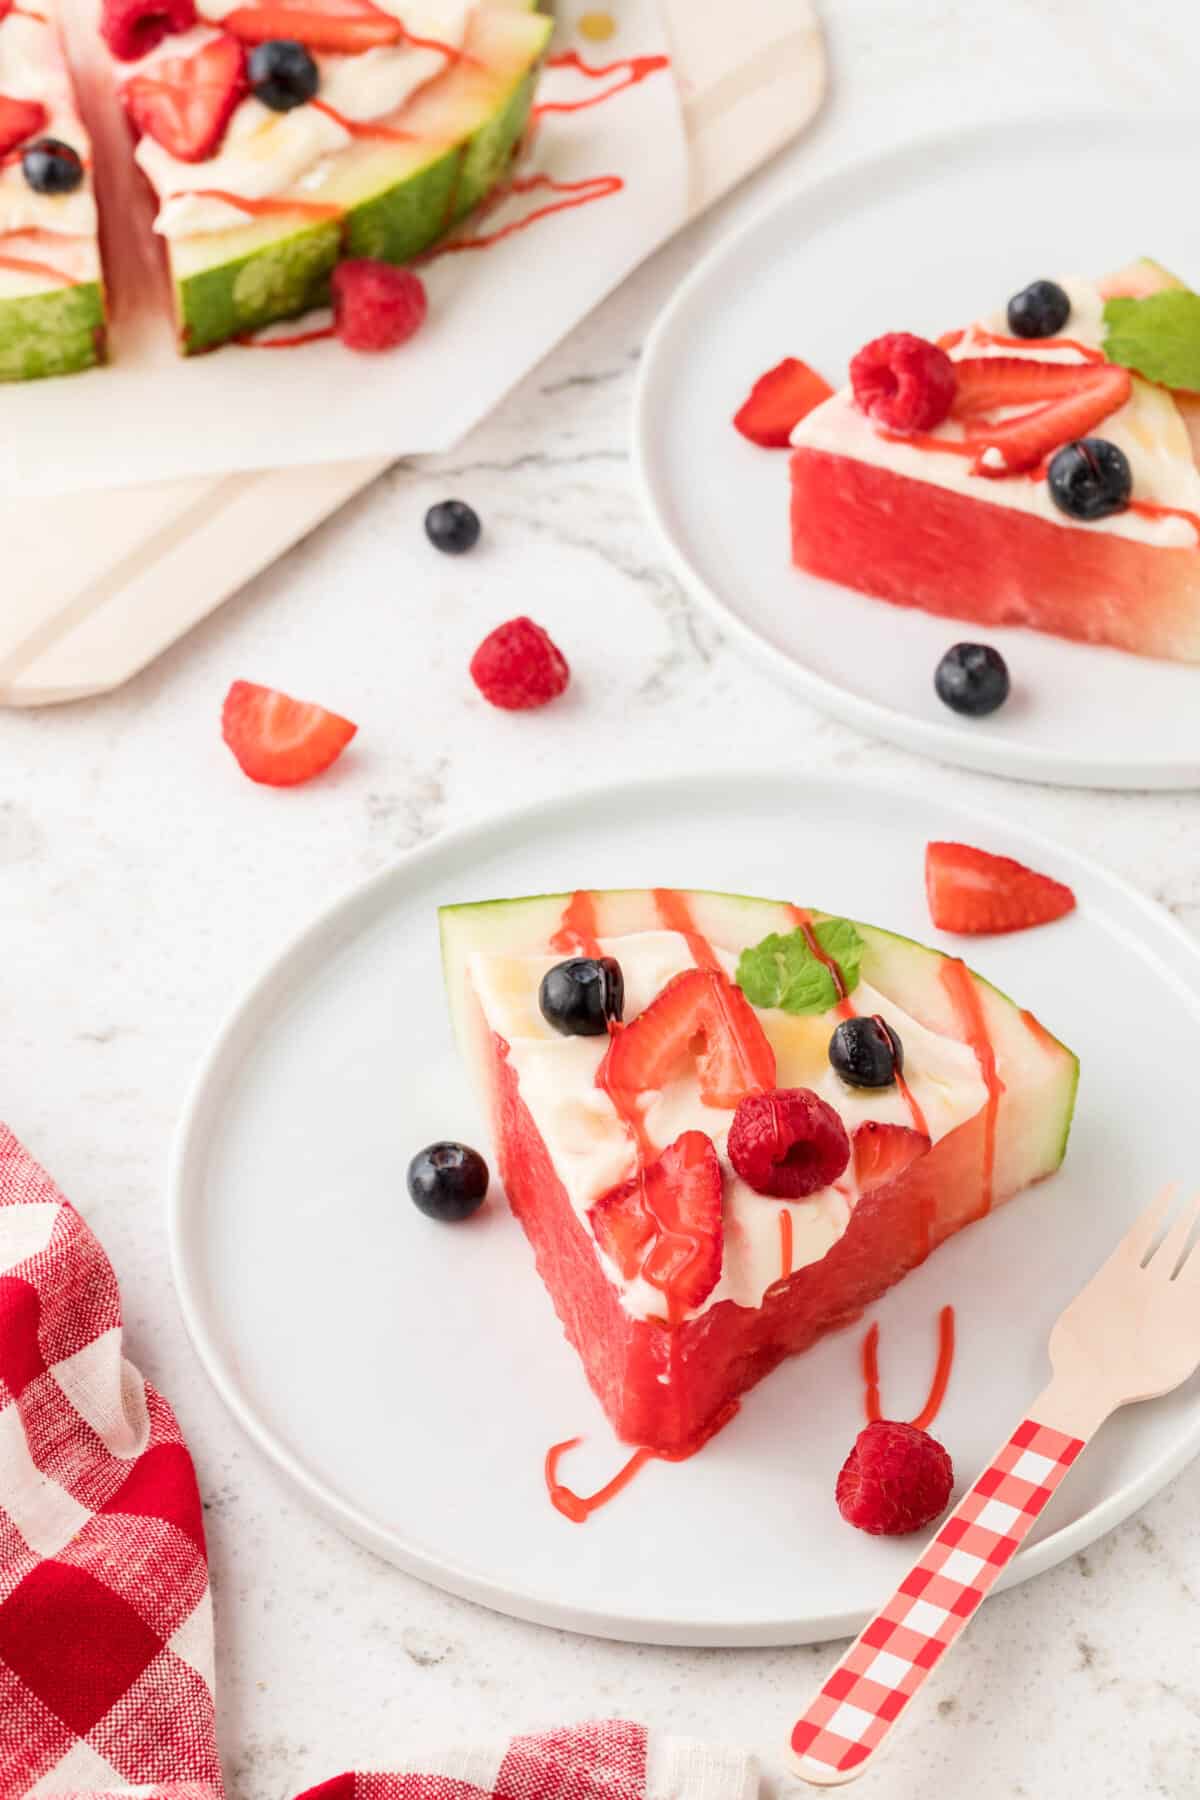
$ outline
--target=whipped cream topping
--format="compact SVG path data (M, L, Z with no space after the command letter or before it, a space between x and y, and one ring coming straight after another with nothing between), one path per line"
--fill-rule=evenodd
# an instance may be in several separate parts
M596 1078L608 1038L568 1038L556 1033L542 1017L536 998L542 977L562 956L511 957L475 952L468 973L488 1026L508 1043L522 1098L546 1143L575 1213L591 1236L588 1209L600 1196L635 1173L637 1159L628 1131ZM711 1137L723 1165L724 1259L719 1284L691 1317L726 1299L754 1309L781 1275L780 1212L792 1216L792 1271L820 1260L845 1232L857 1195L852 1163L836 1184L797 1202L760 1195L734 1174L725 1149L734 1111L704 1105L694 1073L688 1071L645 1097L644 1124L653 1143L664 1148L686 1130L699 1129ZM974 1054L967 1045L932 1032L863 981L853 994L857 1011L880 1015L898 1032L905 1049L905 1079L924 1115L933 1143L978 1112L988 1099ZM911 1126L912 1116L897 1086L882 1090L849 1089L828 1061L828 1042L839 1016L801 1017L770 1009L756 1010L776 1055L779 1087L810 1087L837 1110L849 1133L868 1120ZM653 931L600 939L603 952L619 960L625 981L625 1022L644 1010L673 976L696 965L685 938L674 931ZM597 1244L597 1252L628 1313L639 1318L662 1316L663 1295L640 1278L628 1281ZM722 965L732 977L738 954L717 949Z
M76 279L93 279L100 269L95 244L97 217L90 175L85 169L85 181L70 195L37 194L24 178L18 156L0 168L0 252L37 259L37 250L27 244L5 245L10 234L45 233L86 242L42 249L40 260L60 266ZM75 107L70 80L54 23L11 11L0 23L0 96L41 102L47 113L46 123L38 135L54 136L76 150L87 165L91 147ZM4 295L41 291L56 284L44 278L0 269Z
M215 190L250 200L290 196L307 201L319 200L333 157L354 142L354 135L331 113L356 125L389 119L419 90L445 72L448 58L442 50L402 41L394 45L376 46L355 54L317 54L320 81L316 101L278 114L251 96L237 105L216 155L199 163L182 162L146 135L139 140L135 155L161 202L154 229L168 239L226 230L246 224L246 213L204 191ZM377 0L378 9L399 21L410 38L426 38L457 51L464 44L472 8L471 0ZM163 59L190 56L218 35L217 27L243 0L200 0L196 11L203 22L188 32L169 37L129 70L130 75L149 72Z
M928 439L952 441L961 436L961 427L951 420L937 427L920 446L880 433L855 402L851 388L845 387L800 421L792 435L791 444L845 455L986 502L1027 512L1065 529L1106 532L1159 547L1195 548L1200 539L1187 519L1149 517L1130 510L1093 522L1072 519L1054 504L1046 482L1020 474L991 478L972 473L967 457L931 447ZM1169 391L1133 376L1130 399L1094 430L1119 446L1130 460L1134 499L1200 513L1200 479L1185 423ZM1003 356L1066 363L1085 361L1078 350L1056 338L995 345L986 334L1008 334L1006 316L1001 311L967 329L960 343L948 350L951 358ZM1071 301L1071 310L1062 337L1093 348L1103 348L1103 297L1095 283L1070 276L1060 281ZM1000 455L985 451L982 460L992 467L1002 466ZM1025 408L996 409L999 421Z

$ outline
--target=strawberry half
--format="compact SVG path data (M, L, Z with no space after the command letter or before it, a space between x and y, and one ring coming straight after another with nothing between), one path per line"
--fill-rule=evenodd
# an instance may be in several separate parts
M703 1132L686 1131L638 1176L602 1196L588 1212L597 1240L630 1281L639 1275L666 1296L671 1324L710 1295L720 1278L723 1250L721 1169L713 1143Z
M1127 401L1132 387L1128 370L1109 364L1042 363L1028 358L1000 356L992 358L965 358L953 364L958 382L951 415L968 422L966 443L977 452L972 472L995 477L1036 468L1055 448L1087 433ZM1002 407L1020 406L1034 402L1030 411L995 424L971 427L969 422Z
M293 39L314 50L352 54L375 47L398 43L406 36L402 21L370 4L370 0L267 0L267 4L238 7L223 19L222 26L244 42L254 44L277 38Z
M226 695L222 716L222 735L244 772L254 781L273 786L287 786L301 784L333 764L357 731L357 725L317 705L300 702L276 690L237 680Z
M48 117L46 109L40 102L0 95L0 157L6 156L26 141L44 129Z
M928 901L933 924L942 930L964 934L1006 933L1050 922L1073 910L1077 902L1071 888L1012 859L955 842L932 842L927 845L925 870Z
M650 1005L627 1026L615 1030L597 1076L597 1084L632 1105L647 1089L658 1089L693 1056L696 1060L701 1100L711 1106L735 1108L744 1095L775 1087L775 1056L755 1012L740 989L722 973L699 967L676 974Z
M190 56L165 58L155 64L150 72L134 76L122 87L122 99L128 116L138 130L153 138L178 161L201 162L217 151L233 111L247 89L242 45L234 38L223 34Z
M824 379L801 360L788 357L757 380L748 397L734 417L733 424L744 437L764 448L786 448L792 432L802 418L831 396L834 391Z
M853 1133L852 1148L855 1179L860 1196L898 1176L931 1147L931 1140L925 1133L887 1122L869 1121L859 1125Z

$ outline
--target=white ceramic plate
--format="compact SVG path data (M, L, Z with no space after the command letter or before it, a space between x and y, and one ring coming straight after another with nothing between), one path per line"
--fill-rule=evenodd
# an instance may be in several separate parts
M1048 1327L1136 1211L1166 1178L1196 1179L1195 1091L1200 1055L1200 953L1165 913L1108 874L1013 825L897 791L776 771L759 777L691 777L576 796L453 835L406 859L334 907L279 956L224 1028L200 1074L178 1134L170 1180L170 1237L181 1304L200 1358L241 1424L317 1506L355 1537L427 1580L517 1616L635 1641L702 1644L793 1643L849 1633L884 1599L914 1553L911 1542L872 1540L843 1525L833 1505L834 1476L863 1420L857 1327L774 1373L748 1397L738 1417L692 1462L648 1465L624 1494L580 1528L550 1509L541 1475L546 1447L578 1433L587 1437L561 1474L582 1492L600 1486L624 1459L556 1322L523 1237L497 1194L469 1226L436 1226L405 1197L405 1164L419 1146L442 1135L486 1142L450 1041L440 981L435 910L438 902L607 885L715 886L812 902L929 939L921 860L930 835L961 836L1049 869L1074 884L1080 910L1053 928L976 944L971 960L1081 1052L1084 1070L1072 1150L1063 1173L957 1237L880 1304L884 1409L898 1417L917 1411L932 1373L937 1309L958 1308L960 1347L939 1429L965 1479L982 1467L1045 1382ZM1114 1420L1058 1496L1011 1578L1033 1574L1084 1546L1143 1502L1200 1447L1200 1385Z
M862 729L943 760L1010 776L1065 784L1168 788L1200 784L1200 670L1069 643L1018 628L988 631L900 609L801 574L789 566L787 453L756 449L732 430L731 417L757 377L786 354L799 355L838 384L858 346L887 330L908 329L930 336L989 312L1029 280L1054 273L1103 273L1145 252L1200 283L1194 228L1178 198L1178 171L1193 155L1195 124L1145 117L1012 122L920 142L821 180L760 217L703 260L668 305L646 349L635 406L634 453L646 502L678 576L713 609L731 634L813 702ZM983 721L962 720L941 705L931 687L935 664L951 642L982 635L1002 649L1013 675L1014 693L1002 711Z

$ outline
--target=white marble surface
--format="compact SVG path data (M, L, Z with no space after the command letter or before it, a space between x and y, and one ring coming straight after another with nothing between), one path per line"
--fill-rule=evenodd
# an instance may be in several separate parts
M739 660L663 571L631 491L625 424L634 367L649 321L702 246L771 194L860 150L939 123L1065 104L1194 105L1200 50L1191 0L992 0L842 0L828 6L834 97L809 139L659 257L573 335L458 452L424 469L398 469L121 694L65 711L0 716L0 1109L100 1232L123 1282L132 1354L175 1403L196 1455L207 1503L217 1605L222 1747L235 1800L279 1800L355 1761L385 1762L414 1737L524 1727L612 1711L755 1748L777 1777L780 1730L832 1659L830 1650L694 1653L599 1644L508 1621L428 1589L352 1547L306 1513L236 1433L193 1362L168 1284L162 1223L163 1163L185 1085L214 1026L260 963L320 904L412 844L489 807L607 777L710 763L795 763L921 781L929 791L1017 808L1037 827L1100 854L1192 925L1200 925L1200 798L1023 790L921 763L820 717ZM1193 1583L1200 1552L1200 1469L1192 1469L1128 1525L1060 1569L991 1603L943 1676L935 1711L862 1790L886 1800L915 1800L933 1788L979 1800L1085 1795L1091 1800L1181 1800L1200 1791L1200 1619ZM286 795L244 783L218 740L219 699L235 675L318 696L361 721L360 741L329 779ZM501 718L472 693L465 662L484 630L519 609L533 612L566 648L576 671L569 699L540 716ZM460 563L430 554L419 530L425 504L451 491L471 499L486 519L487 545ZM1119 220L1113 258L1149 249Z

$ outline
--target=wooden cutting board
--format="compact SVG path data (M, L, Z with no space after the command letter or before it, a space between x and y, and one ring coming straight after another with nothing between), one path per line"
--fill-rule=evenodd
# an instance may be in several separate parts
M63 530L62 502L0 504L5 573L0 638L0 704L33 707L110 690L130 678L389 465L375 458L352 462L178 481L72 497L69 530ZM699 0L663 0L691 150L691 215L706 208L796 135L820 107L826 80L824 49L810 0L738 0L736 33L731 32L729 8Z

